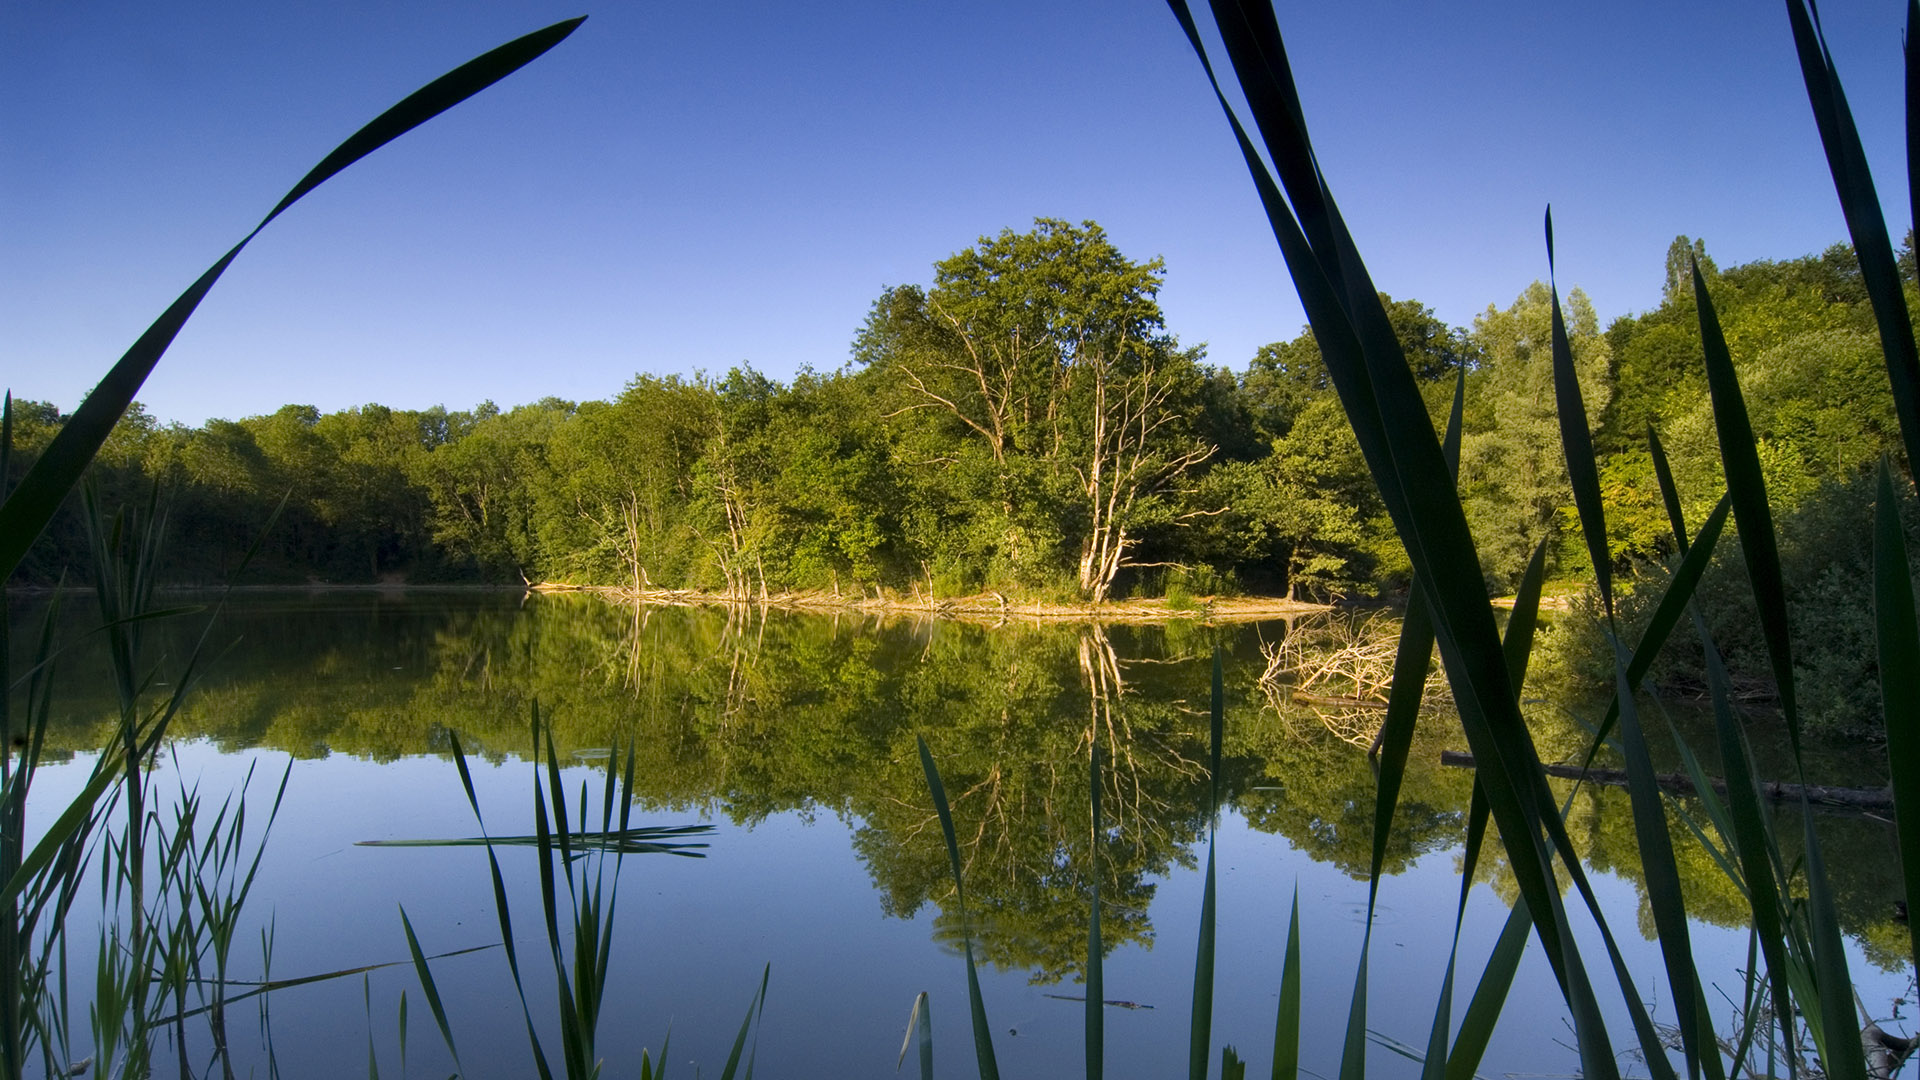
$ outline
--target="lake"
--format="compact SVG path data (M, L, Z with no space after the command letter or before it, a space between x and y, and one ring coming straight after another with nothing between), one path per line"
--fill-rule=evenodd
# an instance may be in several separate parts
M1357 721L1263 693L1257 682L1287 624L1042 625L678 607L631 608L576 594L336 592L237 595L212 623L204 677L175 721L153 790L193 785L216 803L253 771L248 801L257 823L287 768L286 792L235 949L233 979L263 978L262 931L271 928L271 979L394 965L270 993L266 1017L249 1000L228 1021L240 1070L307 1078L362 1073L372 1044L384 1074L398 1075L398 999L409 998L408 1071L440 1077L452 1069L409 964L401 908L434 955L499 942L485 853L479 849L364 847L359 842L478 835L449 750L460 739L491 834L532 833L531 709L548 720L570 800L598 785L605 749L634 747L636 823L714 825L703 859L651 853L625 859L600 1045L610 1075L627 1075L668 1037L675 1073L716 1075L764 970L772 972L756 1051L763 1076L892 1076L915 994L929 992L940 1074L972 1071L959 919L943 844L914 743L926 737L952 800L984 993L1004 1074L1043 1078L1080 1072L1090 857L1088 751L1096 740L1109 758L1099 875L1106 943L1108 1075L1170 1077L1184 1070L1204 859L1209 655L1223 650L1227 692L1220 823L1215 1035L1267 1071L1290 899L1299 893L1304 947L1306 1069L1335 1075L1364 914L1374 787L1365 749L1341 738ZM1439 750L1465 745L1444 712L1422 720L1387 859L1372 953L1371 1067L1416 1076L1387 1043L1424 1044L1451 936L1471 771L1439 765ZM1869 816L1821 816L1860 993L1880 1013L1908 988L1891 829ZM1656 1022L1671 1023L1624 792L1587 786L1573 802L1569 824ZM37 781L29 828L41 827L78 787L116 712L87 596L69 599L49 746L58 759ZM502 953L495 947L433 961L452 1029L471 1076L530 1076L525 1030ZM1578 1068L1558 992L1536 946L1524 961L1482 1074L1570 1074ZM1675 823L1702 975L1737 999L1748 942L1738 893ZM500 851L532 1011L550 1034L553 1008L532 852ZM1492 849L1481 861L1463 927L1460 1011L1515 889ZM152 626L146 653L157 685L175 680L211 612ZM1531 707L1543 757L1574 758L1587 735L1559 704ZM83 897L73 916L75 994L91 970L97 901ZM1885 783L1870 758L1833 761L1831 782ZM41 604L16 602L13 645L20 656ZM1709 989L1723 1031L1732 1006Z

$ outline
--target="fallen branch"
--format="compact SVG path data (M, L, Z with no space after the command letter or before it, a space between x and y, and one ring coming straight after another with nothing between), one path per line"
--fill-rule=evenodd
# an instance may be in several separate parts
M1860 789L1763 781L1758 787L1761 798L1774 802L1798 801L1803 797L1815 806L1863 811L1892 809L1892 796L1889 788ZM1583 769L1576 765L1545 764L1543 769L1547 775L1611 786L1627 786L1627 774L1623 769ZM1686 775L1670 773L1655 776L1661 789L1677 794L1695 794L1694 785ZM1476 761L1471 753L1456 751L1441 751L1441 763L1447 766L1473 768ZM1712 787L1723 796L1727 791L1725 780L1712 779Z

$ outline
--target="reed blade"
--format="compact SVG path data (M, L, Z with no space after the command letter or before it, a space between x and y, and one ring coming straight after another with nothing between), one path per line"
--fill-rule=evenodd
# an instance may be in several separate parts
M1587 414L1577 376L1556 283L1552 217L1549 205L1545 218L1551 301L1551 350L1556 409L1569 481L1598 588L1609 622L1613 616L1612 561L1608 548L1599 477Z
M1553 798L1539 772L1539 756L1515 704L1497 631L1482 589L1478 558L1442 450L1378 294L1318 172L1273 14L1260 3L1217 0L1214 18L1286 194L1284 198L1222 92L1185 0L1169 0L1232 128L1367 464L1424 588L1432 596L1437 635L1470 745L1491 764L1481 774L1518 883L1535 907L1542 945L1572 1011L1589 1076L1609 1080L1619 1073L1587 975L1571 939L1546 850L1535 839L1544 828L1553 846L1565 853L1571 874L1581 875L1572 841L1552 810Z
M1650 420L1647 425L1647 435L1650 455L1664 507L1669 519L1670 528L1680 554L1684 555L1688 552L1687 530L1676 486L1667 456L1653 424Z
M1804 82L1882 344L1892 394L1910 470L1920 463L1920 359L1892 244L1856 126L1815 15L1809 18L1806 0L1786 0L1789 20ZM1920 143L1920 105L1920 63L1909 46L1905 60L1908 149ZM1920 164L1909 154L1910 200L1920 200L1920 186L1912 183ZM1920 9L1909 0L1909 32L1920 28Z
M763 1011L770 970L770 964L763 968L763 978L755 996L750 1003L721 1074L721 1080L734 1080L741 1062L749 1031L753 1026L758 1015ZM752 1065L750 1057L747 1066L747 1075L751 1077Z
M155 365L215 283L261 229L308 192L382 146L508 76L562 41L583 21L582 17L557 23L496 48L438 78L377 117L336 148L302 178L256 226L182 293L122 356L64 424L17 487L0 506L0 581L10 576L97 453Z
M972 948L964 897L964 888L956 838L947 796L937 768L924 738L916 735L917 746L930 792L933 798L949 857L951 870L956 889L956 902L960 915L977 1065L982 1080L998 1080L999 1075L992 1043L991 1031L980 990Z
M1814 815L1803 791L1801 807L1808 893L1807 905L1817 993L1814 1001L1801 1000L1800 1007L1804 1012L1818 1012L1825 1045L1822 1060L1832 1080L1869 1080L1863 1055L1847 1051L1861 1045L1860 1026L1854 1011L1854 983L1851 977L1832 888L1814 825Z
M1423 1063L1422 1080L1445 1080L1449 1042L1452 1034L1452 1007L1460 934L1489 815L1484 793L1476 777L1470 797L1467 828L1463 850L1460 889L1448 961Z
M903 1068L907 1053L914 1045L917 1030L919 1038L919 1051L918 1058L922 1080L932 1080L932 1045L929 995L922 990L916 997L905 1032L896 1068L896 1073Z
M1215 941L1215 842L1210 836L1196 952L1190 1032L1189 1080L1206 1080L1210 1056L1214 979Z
M1474 991L1446 1061L1445 1080L1473 1080L1504 1005L1528 939L1531 919L1524 896L1517 900L1498 938Z
M1774 1002L1791 1002L1786 949L1786 917L1776 870L1780 858L1759 793L1745 736L1732 706L1730 684L1718 652L1707 633L1703 621L1696 615L1696 626L1702 639L1719 747L1728 790L1728 812L1733 825L1736 850L1747 889L1752 919L1766 964L1768 986ZM1790 1009L1777 1009L1783 1044L1791 1052L1797 1041Z
M1196 953L1190 1032L1189 1080L1206 1080L1210 1058L1214 984L1216 916L1216 866L1215 853L1222 753L1224 701L1222 651L1217 647L1213 650L1210 696L1209 796L1208 815L1209 844Z
M1701 332L1709 390L1728 491L1758 610L1758 620L1778 688L1798 778L1804 783L1798 714L1784 587L1774 526L1752 428L1731 357L1704 280L1696 263L1691 270Z
M439 1031L458 1071L464 1072L437 985L403 905L400 912L414 969Z
M1617 701L1633 823L1657 937L1667 973L1690 1076L1698 1076L1704 1056L1719 1052L1712 1042L1701 1045L1701 1019L1694 1010L1700 994L1691 948L1688 922L1676 859L1660 790L1640 720L1633 687L1628 682L1630 659L1618 639L1609 634L1615 655Z
M1301 1034L1301 968L1298 887L1296 883L1292 902L1276 1019L1272 1074L1273 1080L1298 1080Z
M1089 783L1091 814L1091 829L1088 865L1091 883L1091 906L1088 930L1086 973L1085 1044L1087 1080L1099 1080L1104 1074L1104 987L1100 892L1103 827L1101 815L1102 772L1100 747L1096 737L1090 753Z
M1900 509L1889 467L1884 461L1879 470L1875 530L1875 609L1884 723L1904 892L1910 907L1920 901L1920 625L1916 625L1915 605ZM1920 972L1920 933L1910 921L1908 935L1914 969Z

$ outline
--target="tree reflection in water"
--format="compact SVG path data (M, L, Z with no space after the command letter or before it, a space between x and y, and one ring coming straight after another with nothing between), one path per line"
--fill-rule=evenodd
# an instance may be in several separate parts
M1202 837L1209 652L1217 641L1226 652L1228 697L1221 797L1255 829L1280 834L1302 852L1363 879L1370 852L1374 781L1364 749L1340 740L1302 704L1257 690L1266 662L1259 647L1284 626L1020 624L797 613L754 608L627 607L588 597L330 595L317 598L250 597L234 604L224 636L236 640L174 727L229 748L259 745L307 757L342 752L381 760L447 751L449 730L496 759L522 751L529 702L537 696L563 756L632 741L638 754L635 797L647 813L712 813L746 825L786 812L831 814L848 822L884 913L901 918L934 904L936 936L957 941L950 876L913 741L924 734L947 780L974 914L977 956L1045 983L1082 972L1091 880L1087 760L1096 743L1106 754L1100 882L1106 948L1154 941L1149 911L1159 881L1194 862L1192 847ZM1886 826L1864 818L1822 820L1844 921L1873 957L1891 963L1900 956ZM1437 765L1450 724L1421 725L1385 861L1389 874L1460 842L1472 773ZM1570 828L1592 867L1632 879L1640 872L1623 793L1588 789L1575 802ZM49 746L72 751L98 746L114 713L97 658L80 653L63 665L62 710ZM1745 911L1731 885L1688 836L1675 834L1691 910L1710 921L1737 924ZM1541 702L1530 713L1544 755L1572 755L1587 739L1567 704ZM189 626L152 629L160 650L184 652ZM1505 866L1488 856L1480 872L1506 895Z

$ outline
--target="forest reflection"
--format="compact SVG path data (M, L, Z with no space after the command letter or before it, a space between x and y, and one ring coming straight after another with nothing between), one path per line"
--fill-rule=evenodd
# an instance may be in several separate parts
M1343 612L1235 626L1002 623L795 613L752 608L633 607L582 596L340 594L242 597L219 616L214 663L173 730L233 750L263 746L304 758L342 753L382 761L448 752L450 731L494 760L525 753L529 707L536 698L563 755L586 756L615 742L636 746L635 800L649 815L717 815L747 826L788 811L843 819L885 914L903 918L934 904L936 935L958 946L951 878L913 740L926 737L950 792L980 959L1043 983L1075 977L1083 966L1091 875L1098 873L1106 948L1153 941L1149 911L1158 882L1194 864L1194 844L1203 837L1209 654L1222 648L1227 690L1222 801L1251 825L1356 878L1367 874L1375 792L1358 692L1296 695L1260 681L1283 646L1309 667L1356 640ZM1386 857L1389 874L1461 843L1473 774L1439 765L1439 750L1461 746L1456 726L1439 710L1421 722ZM1891 920L1895 881L1891 828L1870 816L1821 816L1844 923L1877 963L1898 964L1905 930ZM62 663L52 745L81 753L105 740L112 712L103 665L81 642ZM1638 860L1624 792L1586 786L1571 800L1570 828L1590 867L1638 882ZM1691 912L1719 925L1743 926L1745 907L1737 890L1676 818L1675 845ZM1541 700L1529 710L1544 758L1575 758L1588 740L1574 706ZM160 680L170 679L205 624L203 615L155 627L149 648ZM1096 743L1105 753L1101 859L1092 861L1087 761ZM1490 846L1478 874L1509 900L1514 888ZM78 603L63 621L70 640L88 627ZM1846 759L1831 759L1835 771L1861 775ZM1784 848L1800 831L1781 822ZM1642 896L1641 931L1653 933Z

